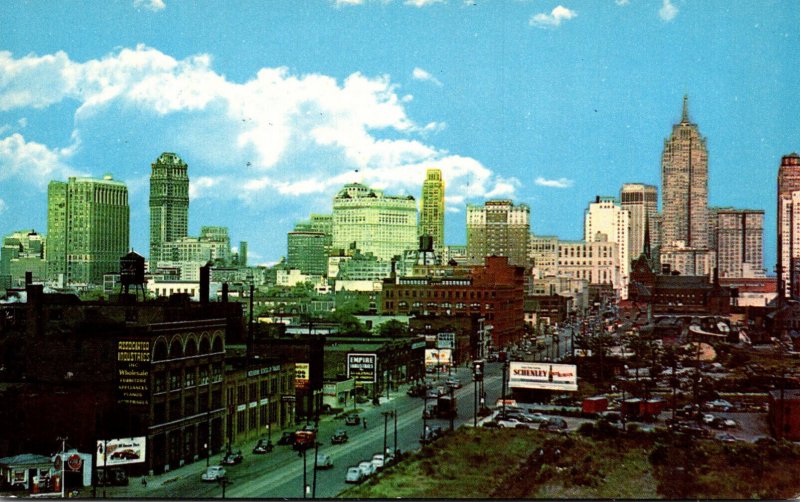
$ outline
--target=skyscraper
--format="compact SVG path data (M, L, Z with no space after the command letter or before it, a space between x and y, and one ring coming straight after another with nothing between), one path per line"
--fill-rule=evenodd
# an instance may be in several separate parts
M440 169L428 169L426 172L426 179L423 183L420 207L419 235L430 235L433 239L434 250L441 254L444 243L444 221L445 213L444 194L445 186Z
M509 264L519 266L528 266L528 243L530 236L530 207L522 203L516 206L509 200L491 200L485 202L483 206L468 204L467 209L467 259L469 264L476 265L483 264L485 256L505 256L509 258Z
M797 296L798 291L795 286L798 274L794 272L796 263L800 255L800 213L800 160L800 156L796 152L782 157L778 173L777 202L777 254L778 290L780 296Z
M608 242L616 243L619 263L619 281L614 282L622 299L627 299L627 285L630 268L629 241L630 213L618 204L616 198L597 196L594 202L590 203L585 213L585 220L584 241L589 242L597 241L597 234L604 234Z
M656 227L658 218L658 192L656 186L637 183L625 183L620 190L620 201L621 207L629 212L630 220L628 258L632 260L640 256L643 251L645 228L648 227L651 241L651 248L659 247L659 242L653 237L657 237Z
M413 196L386 196L380 189L373 189L358 183L347 184L333 199L332 247L336 249L350 249L354 247L364 254L370 253L382 260L389 260L395 256L402 256L405 250L416 250L418 245L417 228L417 205Z
M70 177L67 183L52 180L48 187L48 238L46 251L48 278L57 280L62 276L66 283L89 284L101 284L104 273L119 272L119 259L129 251L129 218L128 193L126 185L107 175L102 179Z
M675 269L686 275L705 275L709 273L708 242L708 163L705 137L701 137L697 125L690 121L688 113L688 97L684 95L682 116L680 122L674 125L670 137L665 140L662 158L662 263L668 263Z
M763 256L763 230L764 210L734 209L721 209L716 212L718 216L717 229L717 250L719 273L720 278L739 278L764 277Z
M33 281L42 281L46 279L46 262L45 258L46 238L31 229L17 231L3 237L0 252L0 289L7 287L20 287L24 285L26 272L31 272Z
M306 275L327 275L328 263L327 243L326 242L327 238L326 234L319 232L294 231L287 234L287 266L291 269L295 269L299 270Z
M149 266L150 270L155 270L159 260L166 259L162 257L163 248L165 243L174 242L188 235L189 181L187 170L189 166L175 153L165 152L158 157L155 163L151 164L150 191L150 247Z

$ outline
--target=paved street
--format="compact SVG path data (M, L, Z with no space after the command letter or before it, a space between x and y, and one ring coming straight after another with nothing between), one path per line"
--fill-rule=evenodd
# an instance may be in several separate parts
M321 418L319 426L319 452L329 454L335 466L331 470L317 470L316 497L334 497L347 487L344 481L346 469L382 451L384 442L384 411L397 411L397 448L406 453L419 448L419 441L423 428L422 412L425 399L406 396L407 385L402 387L390 396L390 400L378 406L363 403L360 415L367 420L368 426L366 430L361 426L345 426L343 421L329 416ZM289 446L276 446L272 452L264 455L252 455L253 442L234 446L242 450L245 457L243 464L226 467L229 483L225 488L225 497L248 498L303 498L303 457ZM217 483L204 483L199 479L207 464L202 460L167 473L148 478L147 488L142 485L139 478L131 479L130 486L98 488L98 496L121 498L153 497L158 498L213 498L222 496L222 486ZM474 387L471 377L471 368L459 367L456 372L464 387L454 392L458 405L458 417L454 421L454 427L473 423ZM501 364L491 363L486 366L485 390L487 394L487 403L492 404L501 395ZM306 454L306 483L314 489L314 449ZM345 428L350 436L348 443L340 445L330 445L330 437L336 429ZM387 421L387 447L394 448L394 421L390 416ZM444 429L449 429L449 420L434 419L426 421L429 425L438 424ZM220 456L211 457L211 466L219 461ZM448 378L446 373L439 378L442 383Z

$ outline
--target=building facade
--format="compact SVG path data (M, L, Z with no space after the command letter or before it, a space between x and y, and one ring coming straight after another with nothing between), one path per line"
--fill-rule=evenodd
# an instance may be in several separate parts
M800 218L796 217L800 214L800 196L796 195L800 190L800 156L796 152L782 157L778 172L777 195L777 254L778 292L781 297L797 296L797 290L794 286L797 282L793 264L800 256Z
M128 190L124 183L113 180L109 174L100 179L70 177L67 182L51 181L48 187L48 245L46 253L48 278L68 284L102 284L104 273L119 271L119 259L129 251L129 219Z
M649 231L651 249L660 247L660 243L657 238L659 234L656 227L658 216L658 191L657 186L637 183L625 183L620 190L620 204L623 209L627 210L630 216L630 224L628 254L630 260L637 257L644 251L645 229Z
M601 240L592 242L580 241L559 241L558 275L585 280L591 285L598 285L605 284L609 285L620 294L619 290L621 286L618 246L616 243Z
M763 277L765 273L763 263L763 232L764 210L726 209L717 212L717 250L719 273L720 278L734 278Z
M162 254L162 248L165 243L176 241L188 235L189 182L188 173L188 165L175 153L163 152L151 166L149 207L150 205L150 269L155 271Z
M33 281L40 282L46 280L46 265L45 254L46 238L32 229L14 232L4 237L0 251L0 289L9 288L18 288L24 286L26 272L31 272Z
M529 241L529 257L533 272L534 278L540 278L555 275L558 269L559 239L557 236L538 236L531 233Z
M295 269L300 270L302 274L323 276L327 275L328 263L328 249L329 236L320 232L310 232L294 231L287 234L287 266L291 269Z
M617 254L619 266L619 290L621 299L627 299L627 285L630 267L629 242L630 213L619 205L615 197L605 197L597 196L594 202L590 203L585 213L584 240L588 242L595 241L598 235L607 235L607 241L616 243L618 250Z
M385 196L381 190L373 189L358 183L353 183L345 186L334 198L333 203L332 244L333 248L346 250L354 248L365 254L370 253L382 260L389 260L395 256L402 255L405 250L417 248L417 207L415 199L411 196Z
M476 265L483 263L485 257L492 256L507 256L511 265L528 267L528 241L530 234L530 207L524 204L515 205L509 200L492 200L485 202L483 206L467 204L467 259L469 264Z
M697 124L691 122L688 113L688 97L684 96L682 117L680 122L674 125L670 137L665 140L662 156L662 249L661 262L670 264L672 270L676 270L685 275L707 275L709 270L699 270L697 256L708 250L708 163L706 139L700 136ZM680 255L686 252L691 255L693 259L682 259Z
M422 188L422 194L420 205L419 235L428 235L432 237L434 250L441 253L444 245L444 234L445 206L444 201L445 185L440 169L428 169L426 172L426 179L423 183Z

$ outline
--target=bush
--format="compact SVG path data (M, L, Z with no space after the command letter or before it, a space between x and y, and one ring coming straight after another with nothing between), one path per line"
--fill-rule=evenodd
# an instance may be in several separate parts
M595 429L593 422L583 422L579 427L577 431L579 434L585 437L593 437Z

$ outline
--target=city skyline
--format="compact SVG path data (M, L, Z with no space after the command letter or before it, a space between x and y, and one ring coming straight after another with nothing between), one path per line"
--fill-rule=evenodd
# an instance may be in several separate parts
M798 12L789 1L731 6L722 2L566 2L558 3L408 2L333 2L260 4L243 2L236 13L211 2L192 11L186 4L138 1L110 6L94 4L78 11L65 6L10 5L0 17L7 30L0 42L0 98L0 230L4 235L27 227L46 232L47 182L77 174L101 178L107 171L130 188L131 246L142 254L149 248L149 166L161 152L174 152L190 166L190 235L196 235L200 226L229 226L232 238L249 241L251 263L271 263L286 255L285 234L311 213L330 212L333 195L347 183L356 182L419 199L426 169L441 169L447 186L445 243L466 244L466 205L500 198L531 206L531 232L573 240L582 234L582 212L595 195L616 195L625 182L662 186L659 168L662 144L681 115L681 96L690 95L690 117L708 141L709 205L765 210L764 265L770 273L776 261L775 178L781 157L798 149L797 103L792 98L790 70L797 66ZM585 44L585 40L607 40L613 32L615 43Z

